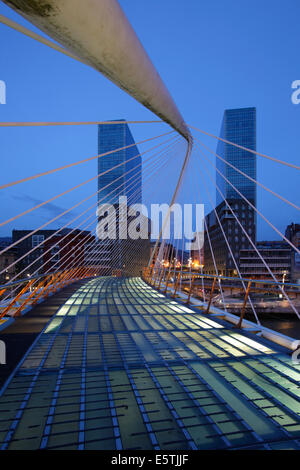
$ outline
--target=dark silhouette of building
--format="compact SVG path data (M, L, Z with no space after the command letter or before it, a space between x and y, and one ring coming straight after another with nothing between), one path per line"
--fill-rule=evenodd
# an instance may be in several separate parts
M291 249L291 282L295 283L300 284L300 256L295 249ZM296 248L300 249L300 224L295 223L292 223L286 227L285 236Z
M82 231L78 229L74 230L70 229L64 229L53 237L44 241L43 271L46 272L67 269L74 267L83 266L87 264L86 255L86 245L95 241L95 236L92 236L91 232L87 231ZM93 259L94 262L97 263L96 256ZM92 261L92 258L90 257L89 262L91 265Z
M0 255L0 272L2 272L0 275L0 284L3 284L9 281L16 273L16 265L10 266L12 263L13 265L17 258L17 252L16 248L11 248L6 251ZM0 237L0 251L7 248L11 245L12 241L11 237Z
M31 276L36 271L38 275L44 272L43 268L44 260L44 243L47 238L55 234L56 230L40 230L30 236L32 230L12 230L12 239L13 243L18 241L19 242L16 246L17 252L17 258L21 260L16 264L16 269L18 273L23 272L22 277L27 275Z
M30 236L31 230L12 230L12 242L20 241L15 247L17 259L21 258L15 267L18 273L22 272L22 277L54 271L84 264L85 243L90 242L95 239L89 231L74 230L70 228L66 228L57 233L57 230L40 230Z
M256 247L261 256L277 280L281 282L290 280L292 251L290 247L286 242L278 241L264 241L256 243ZM240 269L242 277L246 278L261 279L267 279L272 280L273 278L264 264L257 251L252 248L240 250Z

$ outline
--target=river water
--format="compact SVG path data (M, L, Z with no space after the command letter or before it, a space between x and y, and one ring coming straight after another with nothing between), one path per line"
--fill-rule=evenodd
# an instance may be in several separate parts
M292 320L285 320L265 319L261 319L261 321L262 325L266 327L274 330L291 337L298 339L300 339L300 320L296 321Z

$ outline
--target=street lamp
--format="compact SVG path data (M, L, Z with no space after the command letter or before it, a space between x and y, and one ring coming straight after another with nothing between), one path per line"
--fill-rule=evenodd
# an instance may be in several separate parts
M282 282L284 284L287 273L287 271L283 271L283 275Z
M283 272L282 282L283 286L282 285L282 290L284 290L284 286L285 280L287 273L287 272L285 269ZM279 294L279 298L282 299L283 297L283 295L281 294Z

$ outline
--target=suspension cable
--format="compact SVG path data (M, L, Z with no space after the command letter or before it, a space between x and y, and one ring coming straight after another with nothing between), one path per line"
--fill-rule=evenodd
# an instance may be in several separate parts
M5 300L9 297L11 296L9 295L4 299L2 300ZM81 243L85 240L82 240L78 243L80 244ZM88 237L92 236L91 235L91 234L92 233L88 234ZM58 268L58 271L55 272L57 272L61 270L61 265L59 270ZM136 194L138 192L138 188L135 192ZM84 256L84 253L82 253L81 257ZM137 184L137 181L133 182L136 184ZM168 160L171 158L169 157L167 160ZM115 191L113 190L111 193L112 193ZM57 261L55 265L58 263ZM99 258L101 255L100 253ZM34 264L36 260L37 261L36 259L34 262ZM163 167L165 165L164 163ZM79 244L76 245L77 247L78 245ZM79 261L79 260L80 259L76 260ZM65 264L65 263L66 262L62 263ZM120 187L122 186L121 184ZM49 251L51 248L48 250ZM66 256L65 254L64 257ZM148 177L147 179L149 179ZM94 243L96 243L95 241ZM69 255L68 257L70 257ZM179 140L180 140L180 139L179 138ZM168 153L169 153L169 152L168 151ZM153 162L152 161L152 163L153 163ZM157 170L156 169L156 171L157 171ZM85 238L86 238L86 237L85 236ZM71 239L71 241L72 241L72 240ZM70 243L70 242L69 241L69 243ZM76 248L76 247L75 246L75 248ZM43 256L43 255L42 254L42 256ZM33 264L33 263L32 262L32 264ZM27 268L28 268L28 267L27 266ZM49 271L49 270L48 269L48 271ZM37 272L37 271L36 270L36 272ZM11 281L10 280L10 282L11 282ZM36 281L35 280L35 282L36 282Z
M223 197L224 201L247 238L253 248L258 255L261 260L271 276L276 283L278 282L277 280L262 256L245 229L232 209L230 205L222 192L216 183L215 184L210 176L208 171L206 171L207 174L214 185L217 189L220 195ZM298 312L291 301L289 297L281 286L279 286L279 288L288 301L291 307L298 317L300 320L300 316ZM195 144L196 149L209 161L209 160L202 151L198 148L197 144ZM245 199L248 203L248 204L252 206L250 202L245 198ZM220 174L225 178L224 175Z
M175 131L171 131L166 133L135 143L122 147L106 152L102 154L91 157L69 164L60 167L28 177L9 183L0 186L0 190L25 182L30 181L43 176L52 174L59 171L76 166L80 164L84 163L110 155L117 152L131 148L131 147L141 145L147 142L175 133Z
M295 169L300 170L300 167L298 166L267 155L245 147L217 136L213 134L207 132L195 127L196 126L189 125L189 127L202 133L206 135L214 138L225 143L236 147L251 153L270 160L281 164L287 166L291 167Z
M23 237L4 249L0 251L0 255L18 244L34 234L45 227L68 213L72 210L80 205L84 202L89 199L98 192L94 193L94 194L74 205L69 209L60 214L49 221L42 225L38 228L32 231ZM167 142L163 142L131 158L121 163L106 171L95 176L81 184L76 186L65 192L63 194L65 194L95 179L96 179L114 169L120 166L124 165L129 161L133 160L142 155L162 145ZM42 243L36 246L35 249L39 248Z
M231 247L225 232L218 214L216 208L215 208L212 200L210 191L208 189L205 179L201 170L200 169L201 179L205 186L207 195L208 195L209 199L220 228L226 244L232 259L234 263L235 268L240 278L242 278L238 264L234 255ZM260 324L257 314L251 299L248 295L248 299L257 323ZM243 280L241 282L245 292L246 294L247 288ZM224 297L223 299L223 306L224 304Z
M250 207L254 209L256 213L260 215L267 224L273 228L293 249L297 251L298 254L300 254L300 250L289 240L282 233L253 205L236 187L236 186L231 183L220 171L206 156L199 148L196 144L195 145L199 151L206 159L216 170L222 177L247 203Z
M49 249L38 258L33 261L30 265L25 267L21 273L20 273L13 278L14 279L19 276L23 272L27 270L30 266L34 264L48 252L50 251L52 247L49 248ZM104 190L106 187L110 186L113 182L100 189L98 192ZM75 228L76 229L71 229L73 230L62 238L64 239L69 236L71 232L72 232L77 229ZM140 164L134 168L130 170L127 172L125 173L129 173L131 172L136 168L142 165ZM87 212L89 209L98 204L99 200L98 202L85 211L83 212ZM162 153L158 153L159 157L158 157L160 160ZM81 234L79 232L74 238L76 238ZM90 234L89 234L84 238L86 239L90 237ZM108 193L110 194L116 191L115 190L115 189ZM88 217L85 221L93 216L93 213L92 215ZM147 159L147 161L154 157L152 156ZM53 237L51 236L46 239L48 240ZM74 240L70 240L68 243L68 244L72 242ZM80 214L76 219L80 217L83 214ZM134 178L135 176L134 174L130 179ZM120 188L124 185L122 184L118 187ZM177 142L181 140L181 136L180 139L177 140ZM103 199L108 196L107 194ZM176 145L176 141L175 143L172 145ZM164 152L165 154L166 152L166 148ZM80 243L84 241L83 239ZM82 225L83 221L80 225ZM55 234L53 236L57 234L55 232ZM54 254L52 257L55 256ZM47 262L47 264L49 260L50 261L49 259ZM170 146L171 145L167 146L170 147ZM114 183L116 181L115 179ZM89 224L90 226L91 224L91 223ZM28 255L28 253L25 254ZM122 177L118 178L119 179ZM93 221L91 222L94 223ZM66 256L65 254L64 257Z
M82 126L89 125L104 125L127 124L147 124L154 123L167 124L161 120L151 120L139 121L123 120L119 121L117 120L115 121L52 121L30 122L0 122L0 127L36 127L59 126L75 126L84 125Z
M157 159L149 164L147 170L151 177L152 166L157 164L157 162L161 162L162 156L164 154L159 154L158 159ZM138 184L139 177L136 177L136 175L134 175L130 178L129 178L127 182L131 181L129 180L135 178L133 182L132 181L128 187L129 189L131 186L131 189ZM104 196L102 200L107 198L109 195L113 195L112 196L110 200L115 196L115 193L116 189L122 188L124 184L121 184L118 188L114 188L109 194ZM122 195L123 189L119 190L119 195ZM138 191L138 187L135 192L136 194ZM167 155L170 153L168 150ZM133 169L128 172L135 170ZM114 184L115 182L117 180L114 180ZM96 204L100 203L98 201ZM97 216L95 218L97 221ZM161 165L160 169L163 166ZM141 173L141 170L138 172ZM101 190L104 189L103 187ZM82 240L83 241L79 243L81 243L84 241ZM146 178L149 179L149 178L150 177ZM144 169L145 171L145 166ZM92 223L94 222L93 220Z
M158 171L160 171L163 166L169 161L170 157L169 155L169 158L167 158L163 165L161 165L155 169L154 173L149 172L149 177L148 175L147 180L150 180L151 176ZM104 251L100 249L98 255L97 253L94 257L94 261L95 260L101 259L101 256L103 252ZM133 199L137 194L138 196L139 188L138 186L137 188L133 194L131 195L129 199ZM95 246L97 246L98 241L96 240L95 239L92 243L92 247ZM113 255L112 253L111 261L113 262L115 259L117 255ZM137 179L134 183L135 187L138 183L138 182ZM81 259L84 255L84 254L83 252L81 255ZM116 249L112 251L114 252L113 253L117 250ZM117 220L119 219L119 216L118 215ZM113 196L111 197L114 197L114 193ZM122 234L124 231L123 229ZM105 248L104 246L103 249Z
M202 142L198 139L196 138L194 139L216 157L227 165L229 166L249 180L257 185L261 187L281 200L286 203L298 210L300 210L300 207L295 204L264 185L248 175L226 160L221 157L221 156L214 152L207 146Z

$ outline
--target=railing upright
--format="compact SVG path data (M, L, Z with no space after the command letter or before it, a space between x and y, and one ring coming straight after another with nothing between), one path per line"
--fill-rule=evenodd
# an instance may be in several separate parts
M159 279L158 290L160 290L162 280L165 272L165 268L163 268Z
M171 270L169 270L165 286L164 294L168 293L167 292L169 282L171 274Z
M209 313L212 301L213 294L215 289L216 279L216 277L214 277L213 282L210 293L210 296L206 311L204 312L207 314Z
M172 295L173 299L174 297L175 299L176 295L178 288L181 277L181 272L179 272L177 278L173 294Z
M0 319L4 317L9 311L16 303L19 299L31 286L35 280L33 279L29 281L17 295L0 314Z
M188 298L186 302L188 304L190 303L190 299L192 292L194 284L195 279L195 275L192 275L192 278L189 291Z
M31 293L27 299L25 299L21 306L18 308L14 315L15 317L19 316L31 299L32 299L36 296L43 285L47 280L50 276L49 275L45 277L47 278L43 278L34 289Z
M250 290L252 282L253 281L249 281L247 287L246 291L243 305L240 316L238 324L236 325L238 329L242 327L242 323L245 315L246 306Z

